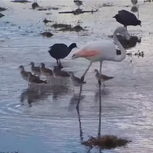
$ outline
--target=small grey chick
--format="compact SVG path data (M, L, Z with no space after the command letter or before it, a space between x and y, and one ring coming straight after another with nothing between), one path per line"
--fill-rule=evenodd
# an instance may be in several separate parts
M20 73L23 79L27 81L28 81L28 75L32 73L30 72L25 71L24 67L25 66L21 65L17 68L20 70Z
M31 71L32 71L34 75L40 76L41 72L40 71L40 67L36 67L34 63L35 62L32 62L28 65L31 65Z
M73 75L75 74L73 72L69 72L71 80L72 83L74 87L77 86L82 86L80 85L87 83L84 81L83 83L81 79ZM74 92L74 89L73 90Z
M47 84L47 81L42 80L38 77L29 73L28 75L28 79L30 83L43 84L41 83L46 84Z
M95 76L98 81L100 79L103 83L104 87L105 85L105 83L104 82L114 78L114 77L104 75L99 73L99 72L96 68L95 71L96 72Z
M46 76L48 82L49 81L50 83L52 76L54 79L54 75L52 70L47 68L46 68L44 63L41 63L40 66L40 70L42 75Z

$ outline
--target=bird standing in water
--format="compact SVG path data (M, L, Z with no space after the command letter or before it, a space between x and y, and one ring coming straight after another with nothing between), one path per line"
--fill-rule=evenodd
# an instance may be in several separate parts
M51 56L56 59L57 63L57 65L61 65L60 59L63 59L68 56L68 55L72 50L73 48L77 47L76 43L72 43L69 47L67 45L60 43L59 44L55 44L52 46L51 46L49 51L48 51L50 55Z
M41 72L40 71L40 67L36 67L34 63L35 62L32 62L28 65L31 65L31 70L34 74L35 75L40 76Z
M28 76L28 80L30 83L41 84L47 84L47 81L42 80L38 77L29 73Z
M23 79L27 81L28 81L28 75L32 73L31 72L25 71L25 69L23 65L21 65L17 68L20 70L20 73Z
M42 75L46 76L47 81L50 82L52 77L55 77L53 75L53 71L50 69L46 68L44 63L41 63L40 66L40 71Z
M99 72L96 68L95 71L96 72L95 76L97 80L101 80L102 81L104 86L105 86L105 83L104 82L114 78L114 77L107 76L99 73Z
M118 22L123 25L125 25L123 26L127 28L127 26L135 26L140 25L141 27L141 21L137 19L137 17L132 13L128 11L124 10L122 10L118 11L118 15L117 13L113 18L115 18L117 22Z
M93 62L100 62L100 69L99 71L101 75L102 71L102 65L103 61L109 61L120 62L125 59L126 55L126 51L118 40L117 38L117 34L121 34L124 35L127 40L130 40L130 36L126 28L124 27L118 27L114 32L113 36L114 42L112 42L108 40L95 41L88 43L81 49L77 53L73 54L72 59L80 58L84 58L90 61L90 63L86 70L81 78L83 82L86 74ZM120 51L116 50L116 45L118 46L119 50ZM99 84L101 84L101 80L98 80Z
M73 72L69 72L71 80L72 83L74 87L77 86L81 86L81 85L86 83L87 82L83 81L79 78L75 76ZM74 89L73 90L74 92Z

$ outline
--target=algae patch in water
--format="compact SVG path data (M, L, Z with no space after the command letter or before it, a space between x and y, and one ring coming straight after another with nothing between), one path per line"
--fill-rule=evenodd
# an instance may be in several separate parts
M61 24L55 23L51 26L54 27L52 28L59 29L59 31L74 31L79 32L80 31L84 31L85 29L79 25L73 26L69 24Z
M6 8L0 7L0 12L7 10Z
M39 7L38 3L37 2L33 2L35 3L32 3L32 8L34 9Z
M103 149L112 149L118 147L124 146L128 143L132 141L121 138L116 137L118 136L112 135L104 135L104 136L96 138L94 137L90 137L89 140L83 142L82 144L91 148L95 147L99 147Z
M52 37L54 35L50 32L42 32L41 35L45 37Z
M0 18L4 16L1 12L0 14Z
M31 1L25 0L15 0L10 2L21 3L31 3Z
M85 13L93 13L98 11L98 9L94 10L86 11L79 8L78 9L70 11L59 12L59 14L72 13L72 14L77 15Z

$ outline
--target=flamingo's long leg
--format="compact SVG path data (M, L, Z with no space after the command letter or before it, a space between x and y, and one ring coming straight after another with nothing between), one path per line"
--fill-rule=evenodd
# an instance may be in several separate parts
M102 73L102 60L100 63L100 70L99 71L101 75ZM101 79L99 78L98 83L100 86L101 82Z
M101 90L102 92L101 87L101 82L100 77L98 81L99 85L99 124L98 133L98 137L102 136L101 135L101 109L102 111L101 104ZM102 71L102 60L100 63L100 75Z
M82 81L84 81L84 78L90 67L92 63L91 61L88 67L81 78Z
M83 83L82 83L80 87L80 89L78 101L76 108L77 109L79 109L79 105L81 98L82 89ZM87 72L92 64L92 63L91 61L88 67L81 78L82 82L84 81L84 78Z

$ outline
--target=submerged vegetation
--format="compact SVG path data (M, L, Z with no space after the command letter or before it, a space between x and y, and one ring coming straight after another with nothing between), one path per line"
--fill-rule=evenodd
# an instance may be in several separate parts
M104 135L104 136L96 138L94 137L90 137L89 140L83 142L82 144L91 148L96 147L100 147L102 149L113 149L113 148L125 146L125 145L130 142L132 141L121 138L116 137L118 136L112 135Z
M0 18L4 16L1 12L0 14Z
M50 32L49 32L45 31L47 32L42 32L41 35L45 37L52 37L54 35Z
M5 9L7 8L0 7L0 12L7 10Z
M32 1L24 0L15 0L10 2L22 3L30 3Z
M98 9L95 10L85 11L79 8L78 9L70 11L59 12L59 14L60 14L64 13L63 14L67 13L71 13L75 15L77 15L85 13L93 13L98 11Z
M61 23L57 24L59 23L55 23L51 26L54 28L59 30L60 31L74 31L78 32L81 31L85 31L85 29L79 25L73 26L70 24L59 24Z

